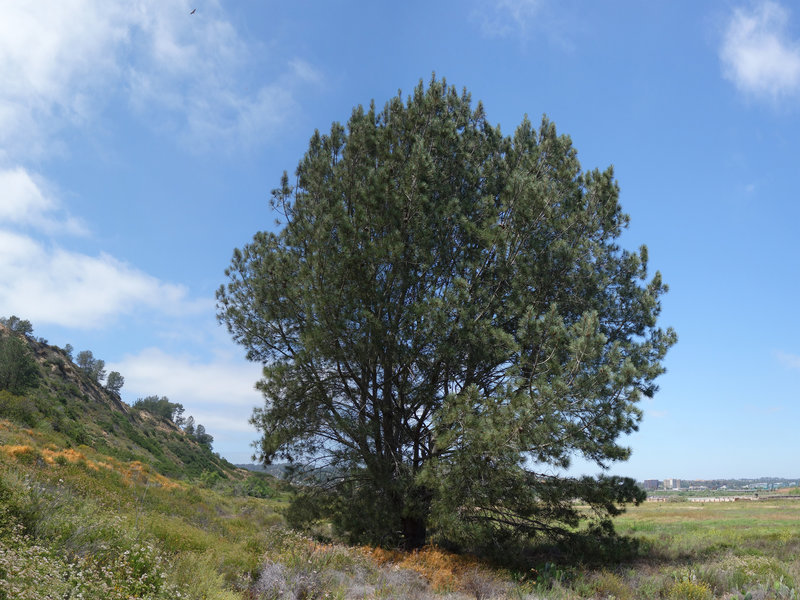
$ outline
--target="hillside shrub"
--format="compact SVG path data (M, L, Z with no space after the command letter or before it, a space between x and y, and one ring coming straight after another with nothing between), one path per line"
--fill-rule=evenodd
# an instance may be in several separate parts
M29 427L35 427L38 421L38 412L35 402L28 398L15 395L7 390L0 390L0 417L6 418Z
M713 596L710 588L707 583L695 581L690 579L684 579L674 583L669 590L669 598L676 600L711 600Z
M34 386L38 378L38 368L26 343L15 335L0 336L0 390L6 390L15 394L20 394L29 388Z
M11 471L4 474L0 474L0 535L19 525L27 519L27 514L28 504L26 499L24 486L20 480Z
M147 598L151 600L166 600L180 597L179 588L166 582L170 564L151 546L143 543L133 547L130 551L101 560L91 556L68 557L52 548L40 544L16 529L11 535L0 540L0 600L24 599L29 600L48 600L54 598L102 598L106 600L128 600L132 598Z
M241 595L225 589L224 577L218 572L217 557L214 552L206 552L202 554L183 554L178 557L173 566L171 577L184 592L182 597L209 600L241 600Z
M593 587L598 597L606 598L611 597L621 600L632 600L632 590L621 576L615 573L604 570L597 575L593 583Z

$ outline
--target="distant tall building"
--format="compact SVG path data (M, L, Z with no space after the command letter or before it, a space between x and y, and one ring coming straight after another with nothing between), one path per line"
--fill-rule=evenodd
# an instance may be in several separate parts
M666 479L663 481L664 489L680 489L681 481L680 479Z
M654 479L650 479L648 480L644 480L643 484L643 488L646 490L657 490L658 488L659 481Z

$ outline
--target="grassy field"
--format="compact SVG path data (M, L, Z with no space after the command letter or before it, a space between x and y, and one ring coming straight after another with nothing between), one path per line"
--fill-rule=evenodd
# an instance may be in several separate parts
M548 598L609 598L624 599L647 598L700 599L723 598L799 598L796 586L800 579L800 502L791 500L762 500L720 503L651 502L632 508L616 520L617 531L641 541L639 557L621 564L591 569L565 567L554 582L540 581L547 590L539 589L539 595Z
M285 485L267 476L242 474L240 480L201 476L193 480L171 480L139 461L124 461L86 446L66 446L61 434L46 429L29 429L0 419L0 600L77 599L122 599L268 600L280 598L383 599L553 599L606 598L625 599L798 598L797 587L800 582L800 501L789 500L698 504L685 501L642 504L617 518L617 531L640 541L639 555L621 563L589 566L542 560L521 573L498 569L469 556L457 556L435 548L405 553L320 542L286 528L282 514L289 496Z
M332 598L464 598L468 590L501 590L501 576L475 559L449 554L434 548L410 554L320 542L286 528L282 514L290 494L285 484L265 474L242 473L238 479L200 476L193 480L170 479L140 461L124 461L86 446L67 446L65 436L46 427L31 429L0 418L0 600L96 599L101 600L250 600Z

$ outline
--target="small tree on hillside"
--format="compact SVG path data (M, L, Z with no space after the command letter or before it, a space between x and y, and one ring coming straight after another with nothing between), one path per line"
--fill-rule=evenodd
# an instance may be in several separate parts
M27 336L31 336L33 332L33 327L30 321L21 319L15 315L13 315L7 318L0 318L0 323L1 323L13 332Z
M108 374L105 388L116 395L119 395L120 391L124 384L124 378L119 372L113 371Z
M194 417L190 415L186 420L183 428L184 432L190 436L194 436L195 432L195 422Z
M166 396L160 397L156 395L152 395L144 398L140 398L135 401L132 407L137 410L144 410L163 419L171 421L176 425L180 426L183 422L182 415L184 411L182 404L170 402Z
M205 428L201 423L196 426L194 437L196 441L200 444L211 448L214 439L213 436L207 433Z
M34 359L26 343L15 335L0 335L0 390L6 390L14 394L20 394L36 383L38 376L38 370Z
M89 350L85 350L78 353L76 360L76 364L94 381L99 383L106 377L105 364L103 360L94 358L93 353Z
M175 425L179 427L183 426L185 422L183 415L185 410L182 404L177 403L173 405L172 416L172 420Z
M630 455L617 438L635 430L642 414L636 405L642 395L652 395L674 332L656 327L664 285L659 274L648 276L646 250L623 251L617 242L628 221L618 202L619 189L611 171L582 171L571 141L544 118L537 130L526 118L510 138L488 123L482 105L472 108L469 96L433 79L427 90L420 84L406 102L398 95L382 109L357 107L345 127L335 122L328 135L314 134L292 184L285 173L272 201L285 226L277 233L260 232L241 250L235 250L226 285L217 292L219 316L252 360L264 363L264 407L255 411L251 420L263 433L257 452L264 463L279 457L324 469L335 523L357 541L422 545L431 526L445 539L499 540L566 534L583 516L594 515L606 528L619 503L643 498L633 480L619 477L577 478L556 475L576 454L605 467Z

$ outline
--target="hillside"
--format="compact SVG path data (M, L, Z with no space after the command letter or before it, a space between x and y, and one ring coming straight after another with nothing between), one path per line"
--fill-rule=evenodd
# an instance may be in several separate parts
M125 462L138 461L150 465L161 475L177 478L198 477L204 473L219 477L239 477L243 475L236 467L213 453L207 445L199 444L171 421L142 410L134 410L77 366L62 349L34 339L29 336L15 334L0 323L0 337L13 336L24 343L36 363L37 375L34 383L21 396L0 390L0 418L6 418L28 426L44 434L49 432L62 434L56 441L70 447L88 446L101 453Z
M461 574L471 571L465 581L480 581L475 560L450 556L434 549L408 557L375 549L353 548L319 541L286 528L283 516L291 491L286 484L265 473L236 469L170 422L131 408L86 376L62 350L19 335L35 365L35 376L27 390L0 391L0 600L82 599L87 600L261 600L281 598L452 598L461 600ZM4 327L0 332L6 339L13 334Z
M32 376L9 392L9 355L0 348L0 415L0 600L82 599L87 600L264 600L312 598L449 600L614 598L625 599L737 598L797 599L800 576L800 513L796 502L781 500L697 505L688 502L646 503L616 518L620 530L638 541L634 554L593 564L542 560L516 572L494 568L475 558L428 547L412 553L334 543L327 523L318 522L304 534L287 528L283 517L293 490L267 473L235 468L168 420L131 408L86 375L59 349L0 327L1 339L19 339L32 366Z
M281 536L272 531L284 523L280 511L286 502L288 486L267 475L237 469L168 420L131 407L96 382L71 361L64 350L0 326L0 342L15 341L10 355L8 344L0 343L0 408L0 600L170 598L241 599L258 574L267 547L282 547ZM9 386L8 368L23 369L12 360L22 354L33 371L24 386Z
M0 327L0 340L18 339L33 366L33 375L23 389L0 389L0 600L90 599L105 600L245 600L285 598L466 598L459 591L463 572L478 573L476 561L448 555L434 549L413 556L328 543L288 529L282 516L292 492L288 485L268 474L235 468L168 420L132 408L87 376L61 349ZM0 384L9 361L0 343ZM321 524L317 536L326 532Z

